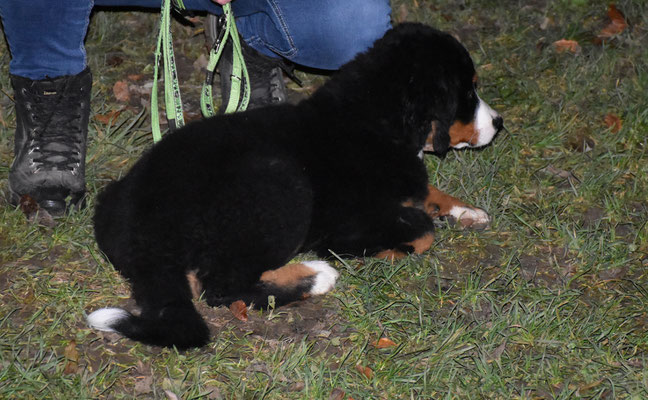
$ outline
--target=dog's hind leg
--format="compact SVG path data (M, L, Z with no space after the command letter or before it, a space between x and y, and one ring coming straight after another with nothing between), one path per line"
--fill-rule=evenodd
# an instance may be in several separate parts
M153 345L170 347L175 346L179 349L204 346L209 338L209 331L207 326L200 315L196 310L191 299L191 291L186 277L181 269L160 267L143 269L130 268L131 273L129 279L132 285L133 296L141 310L140 315L134 315L124 310L116 308L106 308L98 310L88 316L88 323L93 328L105 331L115 331L131 339Z
M269 297L274 296L274 306L279 306L316 295L320 295L332 290L339 275L337 271L326 262L322 261L306 261L299 263L288 264L279 268L265 271L254 283L246 288L232 291L225 295L220 295L210 292L207 286L205 293L208 304L212 306L228 305L238 300L242 300L247 304L253 304L257 308L265 308L269 303Z

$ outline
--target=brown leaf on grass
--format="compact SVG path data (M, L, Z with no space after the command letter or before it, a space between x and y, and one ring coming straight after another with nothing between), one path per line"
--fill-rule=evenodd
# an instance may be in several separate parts
M507 343L505 339L498 347L494 349L492 353L488 355L487 362L490 363L494 361L498 361L501 359L501 355L504 353Z
M401 4L398 10L396 18L397 22L405 22L407 19L409 15L409 10L405 3Z
M36 223L43 226L49 227L53 227L57 224L54 219L49 212L45 209L40 208L36 200L31 196L26 194L20 197L19 203L19 207L29 222Z
M560 39L562 40L555 41L553 44L556 51L558 53L571 52L569 53L577 54L581 52L581 48L578 42L574 40Z
M64 349L64 355L66 362L64 369L64 374L68 375L76 373L78 369L79 353L77 349L76 343L73 339Z
M289 386L286 390L289 392L297 392L302 391L305 387L305 383L301 381L297 381L299 382L295 382Z
M169 390L164 390L165 395L166 395L169 400L179 400L180 398L173 392Z
M596 143L593 138L585 133L579 133L570 137L567 142L567 147L573 151L582 152L580 153L585 153L594 149L596 145Z
M235 318L245 322L248 321L247 305L241 300L237 300L230 305L229 308Z
M622 128L622 121L617 115L610 113L605 116L604 121L605 125L609 128L610 128L612 133L618 133Z
M384 337L383 337L376 341L372 342L373 346L379 349L389 348L397 346L397 344L388 338Z
M20 209L25 215L29 219L33 217L39 210L39 206L37 202L34 198L27 194L20 196L19 205Z
M136 378L136 382L134 388L135 393L138 394L145 394L150 393L152 392L153 378L153 377L149 375L147 376L141 376Z
M594 41L596 44L600 44L616 35L620 34L626 29L628 25L622 12L618 10L614 4L610 4L608 8L608 16L611 22L605 27L601 30Z
M367 379L371 379L373 376L373 370L369 367L358 364L357 366L356 364L356 370L366 377Z
M346 395L344 391L338 388L334 388L331 393L328 400L343 400L345 395Z
M127 78L132 81L136 81L134 82L141 80L146 75L142 74L130 74L126 76L128 77Z
M560 178L569 180L571 182L575 182L577 183L581 181L570 171L563 170L555 167L551 165L548 165L548 166L542 169L541 171Z
M117 55L115 55L108 57L105 64L111 67L115 67L121 65L124 61L125 60L121 57Z
M113 93L116 99L121 102L126 102L130 101L130 92L128 83L125 81L118 81L114 84L113 89Z
M122 110L114 110L104 114L95 114L94 118L98 121L106 125L110 125L114 124L114 123L119 116L121 114Z

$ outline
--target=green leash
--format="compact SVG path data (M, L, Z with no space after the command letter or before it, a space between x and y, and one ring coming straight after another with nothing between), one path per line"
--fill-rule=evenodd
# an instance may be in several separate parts
M158 103L158 82L160 61L163 60L164 76L164 93L167 117L170 132L185 125L181 96L174 54L171 30L171 8L174 7L179 10L186 10L182 0L162 0L160 27L155 55L154 78L151 96L151 112L152 132L154 143L162 139ZM209 117L215 115L212 97L212 87L214 71L228 39L232 40L233 55L232 80L230 95L225 112L244 111L248 106L250 89L248 72L243 59L240 41L230 3L223 6L223 20L224 28L219 30L219 36L210 52L206 78L202 88L201 103L201 109L204 117ZM241 90L243 82L243 95L241 99Z
M250 94L250 85L249 77L242 52L240 40L236 26L235 19L231 10L230 3L223 5L224 14L220 18L219 23L218 36L210 52L205 81L202 88L201 103L201 109L204 117L209 117L214 115L214 109L212 101L213 96L212 91L214 72L228 39L232 40L233 59L230 95L226 106L225 113L230 113L240 111L244 111L248 106ZM244 91L241 99L241 88Z

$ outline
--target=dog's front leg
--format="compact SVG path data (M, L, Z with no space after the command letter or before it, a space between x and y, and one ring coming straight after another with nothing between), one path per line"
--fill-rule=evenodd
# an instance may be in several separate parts
M428 187L429 192L427 197L424 202L424 210L432 217L436 219L444 219L451 223L455 223L463 228L478 229L484 229L490 224L490 217L484 210L467 204L458 199L443 192L430 184Z

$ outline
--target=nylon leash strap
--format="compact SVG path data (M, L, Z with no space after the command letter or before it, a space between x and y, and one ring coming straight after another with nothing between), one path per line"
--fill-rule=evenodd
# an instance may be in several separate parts
M231 87L228 101L224 112L229 113L243 111L247 108L249 102L250 92L250 82L242 51L240 40L233 13L232 14L230 3L223 5L223 15L219 18L218 29L218 35L211 49L209 58L205 80L202 87L201 104L201 109L204 117L212 117L215 113L213 103L213 97L212 90L214 74L216 67L228 40L231 39L233 55L232 60ZM221 75L221 79L226 79L228 78Z
M158 78L160 74L159 68L161 60L163 61L164 83L164 94L167 118L170 132L185 125L183 109L174 54L171 27L171 11L173 7L180 11L186 10L182 0L162 0L160 28L155 54L154 67L154 77L151 95L151 118L153 141L157 142L162 139L158 101ZM249 78L243 57L239 38L230 3L223 5L223 29L219 29L219 36L210 52L210 58L208 64L206 78L202 88L201 103L201 109L204 117L214 116L214 109L212 99L212 87L214 71L229 37L232 41L233 60L230 95L225 112L244 111L249 101ZM241 99L241 88L244 82L243 95Z

